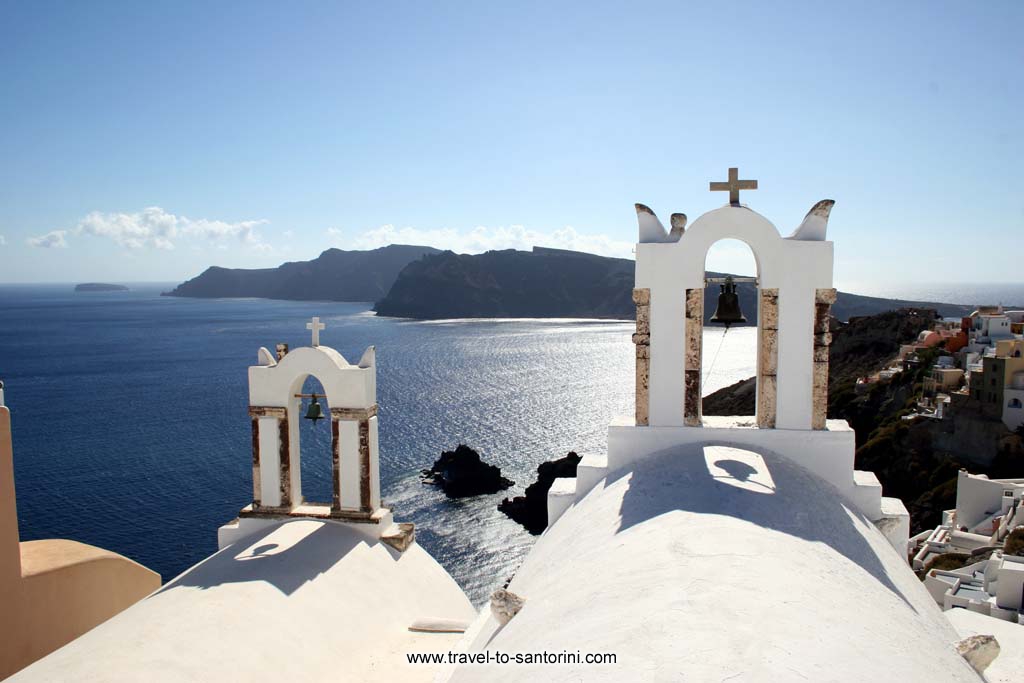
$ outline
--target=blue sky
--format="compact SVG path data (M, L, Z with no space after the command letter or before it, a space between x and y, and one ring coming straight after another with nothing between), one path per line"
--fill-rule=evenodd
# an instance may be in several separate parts
M326 247L367 248L393 241L429 243L462 251L547 244L627 256L637 233L633 202L648 203L663 219L678 210L694 218L725 200L707 191L708 180L724 180L729 165L761 183L743 199L788 234L817 199L836 199L831 222L838 285L859 290L884 282L1019 281L1024 205L1021 134L1024 2L747 3L347 3L25 2L0 4L0 282L183 280L211 265L258 267L314 257ZM723 246L708 267L742 269L749 255Z

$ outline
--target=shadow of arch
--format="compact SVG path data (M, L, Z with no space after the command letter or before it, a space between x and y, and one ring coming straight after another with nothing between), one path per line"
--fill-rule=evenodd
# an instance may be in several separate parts
M738 480L744 482L748 481L752 475L757 474L757 469L746 463L741 461L728 459L722 459L714 462L714 465L726 471L729 475Z
M877 533L871 521L844 499L837 489L786 458L770 450L721 442L711 442L698 445L674 447L649 456L636 464L633 470L608 475L608 483L621 477L629 477L628 487L621 502L619 534L662 515L678 511L697 514L728 516L808 541L824 544L862 569L912 608L911 604L893 582L874 547L868 541L865 534ZM774 495L766 495L716 480L708 470L703 449L712 446L724 446L757 454L763 459L775 484ZM882 552L894 552L883 539Z
M267 582L285 595L291 595L302 586L328 571L360 545L387 551L387 556L396 562L402 557L400 552L378 541L372 541L342 524L326 521L304 520L289 520L273 526L261 529L221 550L162 587L155 595L186 586L206 589L225 584L252 582Z

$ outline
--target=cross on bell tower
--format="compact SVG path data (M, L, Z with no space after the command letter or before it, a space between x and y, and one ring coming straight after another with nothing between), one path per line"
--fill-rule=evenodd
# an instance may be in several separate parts
M320 345L319 340L319 332L325 328L325 324L321 323L319 317L313 317L310 322L306 324L306 328L312 332L312 346L317 347Z
M738 168L732 167L728 169L728 182L709 182L709 191L728 191L730 204L736 206L740 205L739 198L739 190L754 190L758 189L758 184L757 180L739 180L738 175Z

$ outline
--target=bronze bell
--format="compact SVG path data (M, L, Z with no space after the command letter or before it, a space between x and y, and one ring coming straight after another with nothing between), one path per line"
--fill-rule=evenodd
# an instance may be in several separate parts
M311 420L315 424L316 421L323 418L323 413L322 408L318 402L318 397L314 394L310 404L305 415L305 419Z
M721 291L718 300L717 308L710 322L715 323L723 323L727 328L734 323L746 323L746 319L743 314L740 308L738 296L736 292L736 286L731 277L727 277L725 283L721 285Z

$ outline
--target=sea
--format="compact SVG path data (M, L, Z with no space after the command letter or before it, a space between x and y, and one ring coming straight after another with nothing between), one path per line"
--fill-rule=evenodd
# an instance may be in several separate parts
M370 304L242 299L185 299L160 296L174 284L131 285L131 291L75 293L70 285L0 285L0 377L12 418L18 517L21 539L68 538L114 550L159 572L166 582L217 550L217 530L251 501L251 439L247 405L247 367L257 363L257 349L285 342L293 348L310 344L305 322L317 315L326 325L320 340L355 363L368 345L376 346L382 495L398 521L415 522L418 542L450 572L477 605L512 575L536 539L496 509L503 496L519 495L535 480L537 465L568 453L603 453L610 420L633 412L634 368L631 321L549 319L417 321L374 316ZM472 447L516 484L504 493L454 500L421 481L421 471L462 442ZM754 375L755 327L707 328L704 341L705 394ZM302 491L309 501L330 501L330 425L302 421ZM313 392L320 386L311 378L304 389Z

